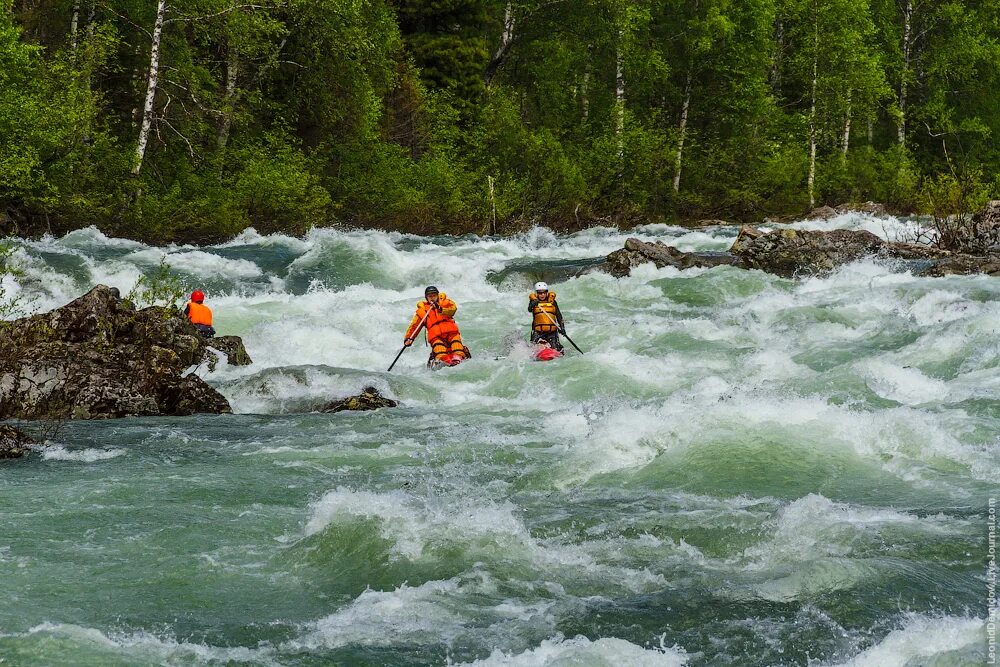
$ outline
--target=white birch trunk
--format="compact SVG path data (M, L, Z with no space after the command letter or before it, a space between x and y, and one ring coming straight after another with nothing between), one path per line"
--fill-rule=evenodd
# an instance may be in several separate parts
M75 62L78 49L78 27L80 11L80 0L74 0L72 11L70 33L72 58Z
M808 189L811 208L815 208L815 184L816 162L816 105L818 70L818 25L814 30L814 54L813 71L811 91L811 102L809 122L810 144L810 159L808 181Z
M497 71L503 62L512 45L515 34L516 19L513 11L512 0L507 0L505 7L504 22L499 45L492 58L486 68L484 78L486 86L489 87Z
M679 133L677 153L675 163L675 173L673 181L673 188L675 192L679 192L681 179L683 150L686 136L686 129L689 109L692 84L692 69L689 65L682 108L679 124Z
M852 90L849 89L847 94L846 107L846 112L842 140L842 156L845 161L849 151L852 117Z
M135 164L132 170L132 175L139 175L142 165L152 122L154 103L157 90L160 53L160 43L164 19L166 11L166 0L158 0L157 15L152 36L152 40L146 97L144 105L142 119L135 156Z
M227 145L231 126L236 93L236 87L239 70L239 54L237 48L229 46L227 56L227 72L222 121L218 132L217 143L219 150L225 149Z
M904 26L902 47L903 51L903 69L900 79L899 100L900 118L898 126L898 144L901 146L905 145L907 96L907 78L910 70L912 23L912 0L906 0L903 14Z
M616 85L615 132L617 139L619 161L624 157L624 131L625 109L625 82L623 65L624 61L624 30L619 28L619 38L616 50Z

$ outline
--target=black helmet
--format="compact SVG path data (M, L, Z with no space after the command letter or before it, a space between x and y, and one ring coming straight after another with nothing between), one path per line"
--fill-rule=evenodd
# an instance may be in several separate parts
M438 294L439 292L438 288L432 285L425 288L425 293L424 291L425 296L432 294Z

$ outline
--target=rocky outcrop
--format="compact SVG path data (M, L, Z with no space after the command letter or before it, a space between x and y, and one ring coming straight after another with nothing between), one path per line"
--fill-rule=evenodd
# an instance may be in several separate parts
M836 213L848 213L853 212L866 214L876 216L884 216L889 214L889 210L887 206L880 203L868 201L861 203L852 203L842 204L835 207Z
M784 276L819 273L829 271L839 266L885 250L886 242L868 231L836 230L826 232L785 229L769 233L744 226L730 251L741 260L741 266L757 269Z
M29 450L29 445L34 444L34 440L22 431L8 424L0 424L0 460L7 459L19 458L25 455Z
M808 219L821 219L826 220L838 216L842 212L830 206L825 205L814 209L805 217Z
M654 243L647 243L634 238L628 238L623 249L611 253L604 264L596 268L617 277L628 276L633 268L651 262L658 268L672 266L681 269L696 267L710 267L722 265L730 265L738 263L738 259L726 253L686 253L658 241Z
M981 256L956 253L937 260L922 274L932 276L983 274L1000 277L1000 253Z
M329 413L334 413L342 411L364 411L373 410L386 407L395 407L399 404L395 401L382 396L374 387L366 387L361 394L334 401L323 407L320 412Z
M224 354L229 365L240 366L245 366L253 363L245 347L241 338L237 336L217 336L206 341L208 347L218 351ZM218 362L218 357L210 352L207 356L209 371L214 371Z
M204 361L210 353L206 342L176 308L151 307L137 310L117 296L117 290L102 285L55 311L0 324L0 418L37 419L95 419L147 415L182 415L232 412L227 400L201 378L185 370Z

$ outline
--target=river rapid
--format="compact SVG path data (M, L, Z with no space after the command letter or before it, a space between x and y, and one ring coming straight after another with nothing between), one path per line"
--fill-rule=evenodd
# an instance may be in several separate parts
M28 459L0 465L0 665L731 665L972 666L987 661L987 508L1000 480L1000 280L987 277L920 278L898 265L861 260L827 276L793 280L727 267L682 271L641 267L626 279L579 271L622 245L627 235L605 228L561 236L540 228L513 238L425 238L372 231L315 230L303 239L247 232L223 246L156 248L87 231L18 243L15 258L26 274L5 284L37 311L58 307L100 282L128 290L163 260L191 286L206 290L219 333L242 335L255 364L199 373L231 400L235 415L67 423ZM459 304L457 320L475 358L453 369L429 372L422 343L405 353L392 373L385 373L426 284L435 284ZM540 278L557 292L570 336L584 351L547 364L529 361L527 291ZM647 226L629 234L690 250L726 250L736 229ZM399 409L320 415L317 407L370 385L401 402ZM803 228L864 228L884 236L914 223L852 214L792 225Z

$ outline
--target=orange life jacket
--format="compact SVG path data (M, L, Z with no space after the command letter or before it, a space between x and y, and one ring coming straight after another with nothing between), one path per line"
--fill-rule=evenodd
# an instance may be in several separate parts
M193 324L212 326L213 320L212 312L210 308L202 304L191 301L187 305L189 321Z
M417 305L415 316L411 322L406 334L406 338L411 338L416 335L416 328L427 314L426 327L426 339L431 342L444 338L450 338L460 332L453 318L458 306L444 294L440 292L437 304L440 306L440 311L432 307L431 303L426 300L420 301Z
M534 300L538 302L533 311L533 315L532 330L542 333L551 333L558 330L556 308L556 293L550 291L545 300L539 300L535 292L529 293L529 301Z

